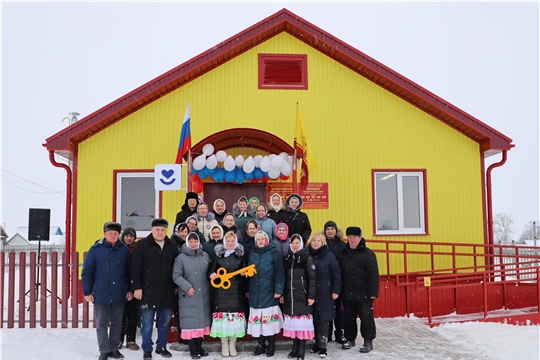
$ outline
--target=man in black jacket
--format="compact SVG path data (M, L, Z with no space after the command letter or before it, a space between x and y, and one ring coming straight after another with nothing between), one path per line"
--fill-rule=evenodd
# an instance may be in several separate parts
M134 297L139 300L141 317L141 327L143 359L151 359L153 346L152 333L155 315L158 314L158 336L156 344L156 353L164 357L171 357L172 355L166 348L170 320L176 300L175 295L176 286L172 278L172 271L175 259L179 253L176 244L166 236L168 224L167 220L158 218L153 220L151 224L152 234L136 243L132 257L131 268L131 280Z
M379 274L377 260L374 252L366 247L365 240L362 236L362 231L360 227L348 227L346 233L348 240L348 244L342 249L337 258L341 268L342 276L342 286L341 297L343 298L344 312L344 334L347 341L342 345L342 349L347 350L355 346L355 341L358 331L356 319L358 315L361 320L360 331L361 335L364 339L364 344L360 349L360 353L367 353L373 350L373 340L376 336L376 330L373 311L373 300L378 297L379 287Z

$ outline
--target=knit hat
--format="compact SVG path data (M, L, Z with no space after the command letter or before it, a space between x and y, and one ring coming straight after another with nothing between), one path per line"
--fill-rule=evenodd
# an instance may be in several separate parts
M337 230L338 228L335 222L330 220L331 221L327 221L324 226L324 230L325 232L327 228L332 227L336 229Z
M131 227L128 227L124 229L122 233L122 239L127 235L131 235L135 238L137 238L136 232L135 229Z
M362 236L362 230L360 227L352 226L353 227L348 227L346 230L346 235L349 236Z
M122 227L120 223L114 222L106 222L104 225L103 231L105 232L111 230L118 231L116 232L121 233L122 229Z
M155 227L159 226L167 228L168 226L168 221L165 219L161 218L157 218L157 219L152 220L151 225L151 227Z

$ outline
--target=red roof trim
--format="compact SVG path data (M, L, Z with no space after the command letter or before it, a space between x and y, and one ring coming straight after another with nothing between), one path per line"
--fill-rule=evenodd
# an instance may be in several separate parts
M70 158L78 143L161 97L259 44L284 31L311 46L408 102L442 121L480 144L481 151L496 150L510 150L513 146L511 139L403 76L380 63L346 43L338 39L286 9L283 9L274 14L160 76L150 81L59 132L46 139L45 147L49 150L54 150L57 154Z

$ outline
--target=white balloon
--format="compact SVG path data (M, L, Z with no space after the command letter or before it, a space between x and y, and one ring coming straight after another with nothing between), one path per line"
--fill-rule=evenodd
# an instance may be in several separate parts
M211 170L217 167L217 159L215 155L210 155L206 160L206 167Z
M290 155L288 155L287 160L287 161L292 168L293 161L292 163L292 161L293 157Z
M269 171L268 169L268 177L271 179L275 179L279 178L280 174L280 169L278 168L271 167Z
M260 165L260 169L264 172L265 172L269 171L271 167L271 163L269 157L265 156L261 161Z
M206 156L203 154L199 155L201 156L196 157L193 161L193 168L198 171L204 168L206 164Z
M277 155L275 154L271 154L269 156L268 154L268 158L270 159L271 162Z
M225 151L221 150L220 150L216 152L216 157L219 162L223 162L225 161L227 157L227 153Z
M256 155L254 158L254 161L255 167L260 167L260 164L263 158L264 157L260 155Z
M292 168L290 164L288 162L284 162L280 169L282 174L285 176L290 176L292 172Z
M275 156L271 161L271 167L279 169L283 164L283 158L280 156Z
M249 173L253 172L255 165L253 158L250 155L245 161L243 165L243 169L245 173L249 174Z
M214 146L211 144L205 144L202 150L205 155L208 156L212 155L214 151Z
M289 155L285 152L282 152L278 155L283 158L283 160L287 161Z
M229 155L226 159L224 163L224 166L225 170L230 171L234 170L235 166L235 162L233 158Z
M240 166L242 166L244 162L244 157L242 155L238 155L235 159L235 165L239 167Z

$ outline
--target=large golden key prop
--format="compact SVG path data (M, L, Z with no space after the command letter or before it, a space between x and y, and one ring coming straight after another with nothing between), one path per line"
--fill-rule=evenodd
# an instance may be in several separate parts
M245 273L245 277L250 277L257 273L254 263L250 265L228 274L226 269L222 267L217 270L217 274L220 281L217 285L216 282L217 279L212 279L211 282L212 286L216 288L222 287L224 290L229 289L231 285L230 278L241 273Z

